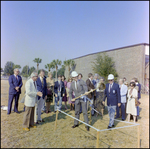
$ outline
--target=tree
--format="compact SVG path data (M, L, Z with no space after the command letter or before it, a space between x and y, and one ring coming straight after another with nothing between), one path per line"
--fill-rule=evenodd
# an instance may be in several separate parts
M46 69L48 69L49 73L51 68L53 68L51 69L55 68L54 64L52 62L46 65L45 66Z
M70 59L69 60L65 60L64 62L64 66L67 67L68 67L68 78L70 76L70 72L72 67L75 65L75 61Z
M53 60L52 63L54 66L56 70L56 78L57 80L57 75L58 65L61 65L62 61L61 63L61 60L60 60L56 59L58 60Z
M27 65L23 67L21 74L23 77L29 77L29 70L30 72L29 65L28 67Z
M61 67L63 68L58 69L58 74L60 75L64 75L65 69L65 67Z
M7 75L12 75L14 72L14 68L13 70L14 64L14 63L10 61L8 61L5 66L4 69L4 74Z
M22 67L19 65L14 65L13 69L17 68L20 69Z
M95 60L96 61L91 63L93 63L92 67L94 72L98 74L103 77L104 77L105 81L108 82L107 79L109 74L113 74L114 76L114 81L118 81L117 80L118 75L115 68L115 63L112 58L108 56L105 54L101 55L103 54L99 54L99 56L98 54Z
M36 58L33 60L36 64L37 62L37 73L39 68L39 63L43 62L42 61L42 59L38 58Z
M30 76L32 72L36 70L34 66L32 66L29 70L29 74Z

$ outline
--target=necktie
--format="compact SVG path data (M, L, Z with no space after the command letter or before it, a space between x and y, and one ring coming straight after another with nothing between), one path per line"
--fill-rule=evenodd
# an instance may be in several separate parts
M110 84L110 89L111 91L112 84ZM110 91L109 90L109 92L110 92Z
M34 85L36 89L35 81L34 84Z
M41 77L42 79L41 78L42 85L43 87L43 77Z
M18 81L17 75L16 78Z

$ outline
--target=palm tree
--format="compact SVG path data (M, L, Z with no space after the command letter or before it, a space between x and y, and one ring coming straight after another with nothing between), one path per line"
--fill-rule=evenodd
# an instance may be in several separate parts
M69 60L65 60L64 62L64 66L67 67L68 67L68 78L70 76L70 72L72 67L75 65L75 61L70 59Z
M39 63L43 62L42 61L42 59L38 58L36 58L33 60L36 64L37 62L37 74L38 72L39 67L38 69L39 66Z
M57 75L58 65L61 65L62 61L57 59L58 60L53 60L52 63L54 66L56 70L56 81L57 79Z
M49 73L51 68L53 68L51 69L55 68L54 64L52 62L50 63L46 65L45 64L45 68L49 70Z

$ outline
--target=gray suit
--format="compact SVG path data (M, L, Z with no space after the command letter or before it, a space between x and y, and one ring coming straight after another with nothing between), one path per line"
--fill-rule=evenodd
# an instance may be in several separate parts
M72 95L73 91L75 93L75 97L77 97L81 95L82 94L83 94L88 91L88 89L86 83L82 80L81 80L77 82L77 90L75 87L75 83L74 81L72 82L70 87L69 96L70 100L72 100ZM84 118L84 120L88 125L88 121L87 106L87 102L84 102L84 100L80 98L78 99L76 99L75 104L75 116L78 120L79 119L80 113L80 107L82 103L82 110ZM79 121L75 120L74 121L74 125L78 125Z

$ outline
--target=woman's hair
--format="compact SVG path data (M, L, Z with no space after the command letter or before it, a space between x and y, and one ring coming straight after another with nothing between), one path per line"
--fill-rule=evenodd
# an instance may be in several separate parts
M88 76L89 78L94 75L91 73L89 73Z
M79 72L78 77L80 74L82 78L84 76L80 73Z
M65 76L63 74L62 77L64 77L64 80L66 80Z
M71 79L72 82L72 78L70 76L68 79L68 83Z
M130 82L130 87L132 84L135 88L136 85L135 82Z
M50 72L48 72L48 76L52 75L52 73Z

